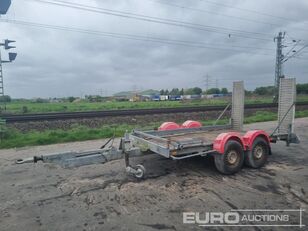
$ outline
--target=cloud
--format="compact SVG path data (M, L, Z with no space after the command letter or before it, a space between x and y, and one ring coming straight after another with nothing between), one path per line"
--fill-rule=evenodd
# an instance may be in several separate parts
M0 29L2 38L16 39L18 57L14 63L3 65L4 73L5 93L15 97L50 97L101 93L110 94L124 90L141 89L184 88L196 86L205 88L205 74L210 75L213 88L218 83L220 87L231 87L232 80L245 80L246 88L253 89L257 86L274 84L275 44L272 39L280 30L288 32L286 52L290 47L292 38L308 41L308 28L307 1L301 0L294 2L285 0L257 1L229 0L227 4L236 8L224 7L220 5L210 4L206 1L165 1L166 3L185 6L199 10L191 10L158 3L154 0L84 1L83 4L104 8L182 21L211 26L228 28L259 33L260 34L241 34L248 37L260 37L268 39L267 41L237 37L232 32L216 33L130 19L39 3L31 0L21 1L14 1L8 15L1 18L21 20L62 26L75 27L93 30L198 42L199 46L184 46L146 41L139 41L65 31L38 28L0 22ZM307 82L307 67L308 57L306 52L301 58L288 61L284 67L284 71L287 76L296 77L298 82ZM290 20L280 19L254 13L252 11L281 16ZM236 46L248 47L245 50ZM243 17L249 20L238 19ZM259 23L264 22L275 25ZM239 10L238 8L251 10ZM69 1L79 3L80 1Z

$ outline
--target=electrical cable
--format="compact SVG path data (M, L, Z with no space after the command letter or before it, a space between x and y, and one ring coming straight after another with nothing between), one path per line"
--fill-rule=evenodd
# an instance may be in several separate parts
M238 20L255 23L269 25L273 27L281 27L281 24L274 23L270 23L265 21L261 21L248 18L231 15L226 14L207 10L194 8L176 4L170 3L168 0L168 2L157 0L146 0L152 2L178 8L198 12L215 15L220 16L237 19ZM292 27L297 30L308 31L307 29Z
M140 41L160 43L164 44L184 46L200 48L214 49L219 50L225 50L242 52L255 54L258 55L264 55L273 56L268 53L256 53L252 51L247 51L247 48L248 47L234 46L232 47L238 48L242 48L246 49L246 50L231 49L232 46L224 47L214 47L209 44L198 42L179 40L161 38L146 36L135 35L101 31L84 29L80 28L54 25L49 24L37 23L27 21L7 19L1 19L0 17L0 21L3 22L20 25L26 26L37 27L47 29L52 29L66 31L82 33L101 36L111 37L123 39L127 39ZM270 50L266 48L261 48L255 47L255 49L264 50ZM254 47L249 47L252 48Z
M176 20L149 16L140 14L136 14L128 12L115 10L104 8L95 7L87 5L57 0L30 0L34 1L47 4L51 4L59 6L72 8L76 9L81 10L110 15L127 18L150 22L180 27L183 27L191 29L204 31L228 35L230 37L232 36L245 38L252 39L267 41L271 40L270 38L258 37L253 37L246 34L250 34L269 35L264 33L258 32L254 32L241 30L222 27L211 26Z

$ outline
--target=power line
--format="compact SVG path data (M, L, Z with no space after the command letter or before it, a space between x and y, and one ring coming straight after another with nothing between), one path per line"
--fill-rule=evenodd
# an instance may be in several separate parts
M286 57L292 52L294 52L294 50L299 43L300 41L299 39L298 41L292 40L296 42L293 43L295 43L284 56L285 57Z
M167 5L169 6L192 11L203 13L214 15L222 16L225 17L232 18L243 21L255 23L268 25L272 26L281 27L281 24L271 23L265 21L261 21L248 18L231 15L226 14L207 10L189 7L181 5L175 4L168 2L157 0L147 0L149 1L160 4ZM308 30L302 28L298 28L292 27L297 30L308 31Z
M230 46L226 47L215 47L211 45L218 45L216 44L209 44L198 42L170 39L154 37L138 35L110 32L101 31L84 29L80 28L54 25L48 24L38 23L26 21L7 19L1 19L0 17L0 21L8 23L26 26L37 27L46 29L50 29L82 33L101 36L111 37L123 39L135 40L139 41L152 42L164 44L184 46L190 47L201 48L220 50L239 51L237 52L254 53L252 54L271 56L271 54L265 53L258 53L247 51L248 50L231 49ZM262 50L267 50L266 48L250 47L250 48ZM235 46L233 47L238 48L242 48L247 49L247 47Z
M227 85L234 82L235 81L243 81L247 82L251 84L262 84L262 83L265 84L272 85L272 80L267 76L256 76L255 78L251 79L252 78L246 79L242 78L236 79L232 78L234 79L220 78L216 78L217 81L220 81L224 83L221 85ZM194 84L200 85L204 84L204 78L203 80L198 81ZM260 79L264 79L261 82L261 83L260 82ZM209 90L212 87L208 87ZM216 88L216 83L215 86ZM211 85L210 83L209 85ZM206 87L206 84L205 85Z
M298 56L301 52L303 50L308 47L308 43L307 45L305 45L295 52L290 56L289 56L282 60L282 64L283 63L294 57L296 57L297 54Z
M259 32L254 32L235 29L205 25L176 20L157 17L150 16L139 14L132 13L124 11L112 10L110 9L97 7L81 4L57 0L30 0L46 4L50 4L65 7L97 13L110 15L132 19L162 24L168 25L172 26L183 27L191 29L204 31L228 35L229 37L233 36L251 39L261 40L265 41L269 41L272 39L261 37L255 37L247 35L248 34L269 35Z
M308 58L304 57L298 57L297 56L293 57L294 59L303 60L308 60Z
M301 38L300 39L298 38L296 39L288 33L286 31L286 35L285 33L286 37L288 37L291 41L290 40L289 44L294 44L294 42L298 42L298 45L303 45L308 42L306 41L308 40L305 40ZM287 42L283 43L286 44L286 43Z
M242 11L253 13L259 15L261 15L278 19L280 20L291 21L297 22L297 20L295 19L284 17L273 15L271 14L258 11L245 8L236 7L234 6L222 3L215 2L206 0L198 0L209 4L221 6L228 8L232 8L237 10Z
M266 76L259 76L256 78L249 78L244 80L247 81L255 81L255 80L257 81L261 79L265 81L266 80L272 81L273 80L268 78L270 77ZM231 78L231 79L223 75L217 76L215 74L215 79L218 79L220 81L235 81L236 78ZM205 76L201 78L203 79L199 79L196 83L198 82L199 83L204 83L202 84L206 83L206 74ZM254 77L255 75L254 76L252 72L251 74L246 74L251 76L253 75ZM213 84L214 83L209 81L209 85Z

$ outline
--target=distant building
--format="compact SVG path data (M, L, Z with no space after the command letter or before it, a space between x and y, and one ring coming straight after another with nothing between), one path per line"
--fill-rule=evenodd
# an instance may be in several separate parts
M165 101L169 99L169 96L167 95L160 95L160 99L161 101Z
M132 96L129 100L130 102L134 102L149 101L150 99L150 97L148 96L136 94L137 95Z
M154 95L150 96L150 99L153 101L160 101L160 95Z
M191 95L191 99L201 99L201 95Z
M228 94L209 94L204 96L208 99L209 99L221 97L225 97L232 96L232 94L230 93L226 93Z
M170 95L169 98L169 100L174 101L178 101L183 99L183 97L179 95Z

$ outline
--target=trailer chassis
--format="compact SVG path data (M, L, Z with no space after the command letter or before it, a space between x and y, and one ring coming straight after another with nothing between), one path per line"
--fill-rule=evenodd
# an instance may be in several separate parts
M146 154L155 153L167 158L175 160L180 160L200 156L214 155L215 160L215 164L218 170L225 174L232 174L238 171L244 162L251 167L256 168L262 167L266 160L255 159L264 151L266 155L271 153L270 144L279 141L285 141L288 147L292 143L299 143L299 140L293 131L293 127L295 106L295 79L282 79L280 89L280 93L278 113L278 124L270 136L264 130L254 130L244 133L242 127L243 127L244 107L244 89L243 82L235 82L233 87L231 119L228 124L222 125L216 125L218 121L227 110L230 105L225 108L213 125L209 126L193 127L187 127L169 130L163 128L159 130L143 131L134 130L130 133L127 132L121 140L118 149L112 145L107 146L114 138L111 139L99 149L82 152L67 152L36 156L29 158L16 160L17 164L42 162L58 164L65 168L75 167L93 164L103 164L107 162L124 158L125 164L126 172L133 175L137 178L144 178L146 170L144 166L140 165L132 166L130 163L130 157L140 156ZM209 135L213 138L204 139Z

